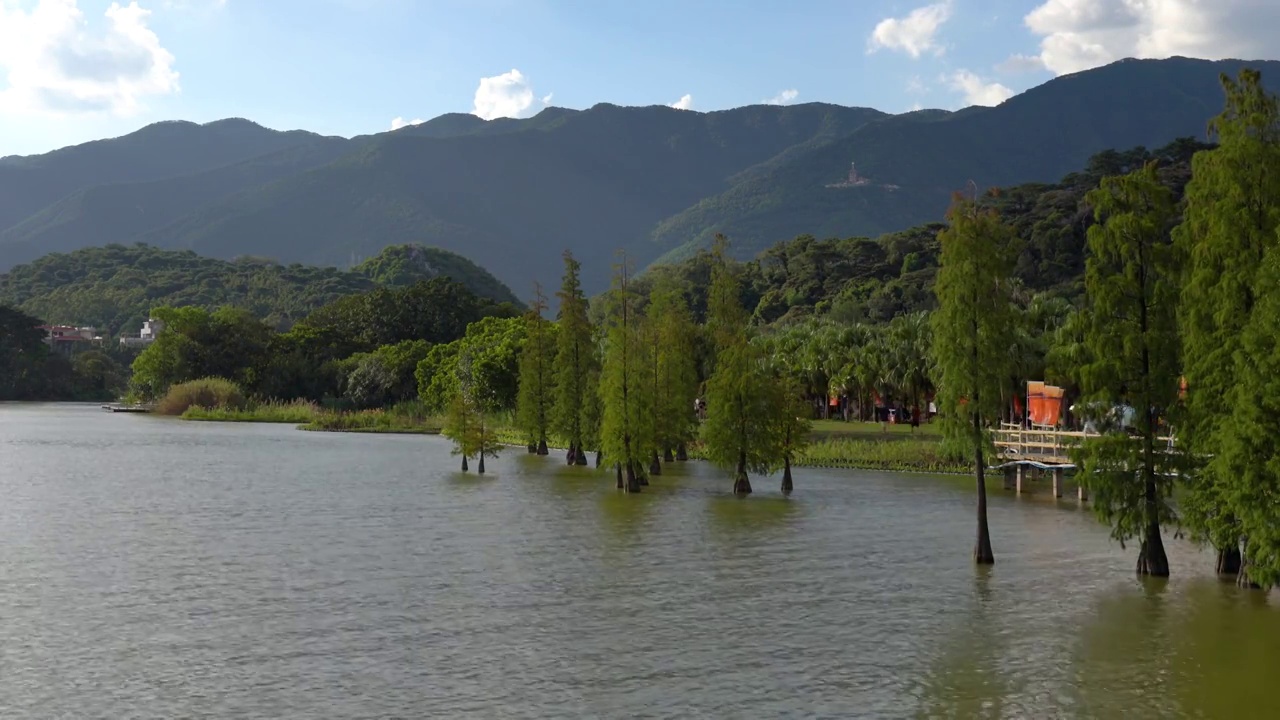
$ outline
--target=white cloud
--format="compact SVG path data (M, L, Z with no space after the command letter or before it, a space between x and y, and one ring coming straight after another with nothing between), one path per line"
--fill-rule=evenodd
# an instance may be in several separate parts
M995 66L995 69L1002 74L1020 74L1032 72L1041 71L1045 69L1045 65L1039 56L1030 56L1023 54L1015 54Z
M669 105L669 107L682 110L689 110L692 108L693 98L691 94L685 94L680 99Z
M780 92L774 97L764 101L765 104L774 105L786 105L792 102L798 97L799 93L797 89L785 89Z
M398 116L391 121L390 131L398 130L405 127L422 124L425 120L418 118L407 121L402 117Z
M997 82L986 83L981 77L967 70L959 70L946 77L947 82L953 90L963 92L965 96L965 104L970 105L995 106L1016 94L1009 88Z
M915 59L927 52L942 53L944 49L936 43L935 37L940 28L951 16L951 0L944 1L918 8L901 18L888 18L881 21L876 25L868 41L868 53L873 53L880 49L901 50Z
M924 94L928 89L920 77L917 75L910 78L906 87L906 93L914 95Z
M1163 58L1178 55L1209 59L1239 58L1246 59L1280 59L1280 46L1274 42L1275 28L1280 26L1280 4L1273 0L1046 0L1023 18L1026 26L1041 38L1039 59L1045 68L1056 74L1065 74L1088 69L1128 57Z
M493 77L481 78L475 94L473 114L487 120L503 117L515 118L526 117L550 102L551 93L537 101L528 79L517 68L510 71Z
M125 7L114 1L105 12L106 27L91 27L75 0L39 0L26 12L13 4L0 0L0 72L7 73L8 87L0 91L0 111L62 115L92 112L106 112L127 117L140 111L142 98L178 92L179 73L173 69L175 59L147 24L150 12L131 2Z

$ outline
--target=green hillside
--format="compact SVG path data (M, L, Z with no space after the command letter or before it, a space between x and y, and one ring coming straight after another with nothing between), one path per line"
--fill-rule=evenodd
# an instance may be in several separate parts
M417 242L449 249L479 262L523 296L531 295L535 279L550 287L560 275L562 250L571 249L583 264L584 277L605 277L618 247L630 249L643 263L655 256L647 234L665 216L727 186L727 178L819 134L847 131L884 114L876 111L812 104L788 107L758 106L717 113L692 113L664 107L634 108L600 105L584 112L553 114L553 120L517 131L436 138L397 132L374 139L363 149L327 166L203 208L176 223L142 236L151 245L192 249L202 254L225 257L251 252L291 261L333 265L374 254L389 243Z
M1245 62L1175 59L1126 61L1052 80L993 108L922 111L893 116L874 110L819 104L745 107L709 113L602 104L583 110L548 108L532 118L490 120L454 113L392 132L341 140L301 132L279 133L241 120L153 125L127 136L31 157L0 159L0 271L50 252L135 242L227 260L249 254L285 263L350 267L392 245L415 244L444 248L485 267L521 297L532 296L534 281L551 288L558 283L561 253L569 248L581 262L588 292L602 291L620 249L639 267L690 257L719 231L735 239L734 252L742 259L801 232L820 237L878 236L941 220L953 191L1055 181L1106 148L1163 145L1178 137L1203 137L1207 120L1223 106L1219 74L1236 72ZM1280 62L1249 62L1276 84ZM852 161L865 182L847 183Z
M740 257L749 257L802 229L819 236L875 235L942 218L952 193L975 183L981 188L1052 181L1084 165L1090 156L1109 148L1156 147L1183 136L1204 138L1207 120L1221 111L1223 96L1218 74L1235 74L1244 66L1259 67L1274 87L1280 87L1280 62L1207 61L1175 58L1167 60L1131 60L1056 79L991 108L975 108L942 116L897 116L869 123L839 140L814 147L664 221L654 233L654 241L667 252L666 261L687 257L721 232L733 237ZM852 161L869 184L855 187L828 187L846 178Z
M225 166L314 141L321 136L303 131L282 132L268 129L244 119L227 119L201 125L183 121L155 123L125 136L82 144L35 156L8 156L0 159L0 230L6 229L76 191L104 184L145 182L191 174Z
M65 254L51 254L0 276L0 304L12 305L47 322L95 326L107 333L136 332L154 307L191 305L212 308L228 305L244 308L276 327L288 327L335 299L384 287L404 287L437 277L449 277L480 297L519 304L513 293L482 268L461 257L438 248L394 246L350 271L294 264L288 265L253 257L227 261L200 256L190 251L170 251L144 245L126 246L115 244L100 248L88 248Z

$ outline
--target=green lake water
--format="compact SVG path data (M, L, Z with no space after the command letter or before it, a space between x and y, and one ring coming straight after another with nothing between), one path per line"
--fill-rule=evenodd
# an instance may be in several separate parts
M1077 502L992 491L990 516L997 566L974 568L972 479L848 471L797 470L795 495L782 498L775 478L753 478L756 495L738 500L726 475L698 462L673 466L640 496L618 495L609 476L512 449L489 463L490 476L462 475L441 438L307 433L285 426L189 423L147 416L114 415L86 406L0 405L0 717L669 718L1271 718L1280 716L1280 600L1217 581L1209 554L1168 536L1173 579L1143 582L1133 576L1134 548L1121 549Z

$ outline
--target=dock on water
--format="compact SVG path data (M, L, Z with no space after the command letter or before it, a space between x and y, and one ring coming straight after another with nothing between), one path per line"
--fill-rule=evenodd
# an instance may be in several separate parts
M103 410L115 413L149 413L153 410L152 406L145 405L105 404L101 406Z

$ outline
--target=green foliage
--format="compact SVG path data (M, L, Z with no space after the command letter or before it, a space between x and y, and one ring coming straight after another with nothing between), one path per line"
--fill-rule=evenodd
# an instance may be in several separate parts
M1099 438L1087 438L1073 455L1091 492L1094 511L1112 527L1112 536L1122 543L1141 536L1140 565L1143 573L1168 574L1159 526L1175 518L1169 503L1178 469L1175 455L1163 452L1165 443L1158 441L1160 415L1172 412L1177 398L1181 364L1177 321L1178 261L1168 235L1175 214L1170 192L1158 182L1154 164L1124 176L1107 178L1088 199L1101 223L1089 229L1089 251L1085 281L1088 301L1083 338L1092 362L1080 369L1081 386L1088 399L1109 408L1124 401L1135 409L1134 436L1110 431Z
M776 401L778 396L763 356L758 347L749 342L747 314L740 301L739 282L734 269L727 261L721 261L713 269L709 302L708 330L715 341L715 369L708 381L706 390L707 416L701 432L706 458L721 467L735 470L735 492L751 492L746 473L766 473L776 466L782 455L779 444ZM718 257L724 258L727 242L719 237L715 251Z
M283 401L275 400L261 402L249 398L243 407L204 407L194 404L181 414L182 419L202 421L301 424L314 422L321 414L319 406L312 402L304 400Z
M1013 344L1012 332L1016 324L1012 293L1012 271L1018 248L1018 239L994 211L979 206L978 202L958 197L948 215L950 226L938 236L943 250L935 289L939 308L932 314L933 354L941 415L952 439L963 439L969 447L983 449L989 446L984 424L997 422L1002 408L1002 394L1014 363L1008 351Z
M165 331L133 361L132 388L143 399L161 398L173 384L206 377L219 377L243 386L251 386L256 378L256 369L265 364L272 330L242 309L225 307L212 312L196 307L171 308L162 306L152 314L165 323Z
M182 415L191 408L238 410L243 409L246 403L245 395L239 385L227 379L215 377L207 377L172 385L156 404L154 410L158 414L176 416Z
M557 326L543 318L546 304L540 286L536 290L535 301L524 318L526 339L520 358L517 403L517 423L525 433L529 444L537 446L541 452L545 447L551 428L551 421L556 394L554 365L557 346Z
M452 455L460 455L466 458L474 456L480 451L481 441L480 433L481 415L464 393L455 392L449 402L441 434L453 441Z
M555 381L555 401L552 410L552 427L557 434L567 439L569 444L576 449L598 448L598 428L600 420L599 381L600 363L596 329L592 326L588 314L588 304L580 284L580 265L567 250L563 255L565 268L562 286L559 292L558 332L556 336Z
M16 267L0 279L0 302L9 302L52 323L96 326L109 338L126 332L135 334L156 306L195 306L210 310L227 305L245 309L274 328L287 329L316 310L343 297L364 294L382 285L410 286L448 273L460 286L492 303L519 304L510 290L473 263L446 251L418 246L395 246L350 272L330 267L289 266L249 257L228 261L203 257L190 251L171 251L140 244L128 246L114 244L65 254L54 253ZM395 272L387 268L398 261L407 266Z
M1188 392L1187 419L1182 437L1186 447L1198 456L1221 458L1205 467L1190 485L1184 516L1194 535L1221 548L1235 548L1243 532L1231 489L1243 469L1227 463L1223 447L1235 421L1235 389L1243 373L1236 358L1243 329L1250 323L1260 297L1257 274L1269 249L1276 246L1280 212L1280 108L1275 97L1265 92L1258 72L1244 71L1237 82L1223 76L1227 108L1210 126L1220 145L1194 157L1194 177L1187 187L1184 220L1174 237L1187 262L1180 317Z
M461 339L450 343L433 345L414 371L419 397L424 404L436 412L442 412L447 408L450 400L457 392L456 362L461 348Z
M624 255L615 277L615 285L609 296L605 347L600 383L600 395L603 405L601 429L601 449L610 462L620 464L626 476L628 492L639 490L638 478L645 475L644 461L656 446L651 403L654 396L647 390L650 379L645 376L644 369L652 349L639 332L639 321L635 307L636 300L629 285L629 269Z
M340 373L345 374L345 395L356 408L364 409L389 405L418 397L415 374L418 366L427 356L432 346L426 340L406 340L395 344L382 346L370 353L358 353L336 364Z
M655 389L653 404L657 447L665 451L672 451L696 438L697 424L693 404L697 397L698 379L696 360L698 329L695 325L680 288L672 283L666 282L655 287L651 293L647 314L653 345L652 353Z

